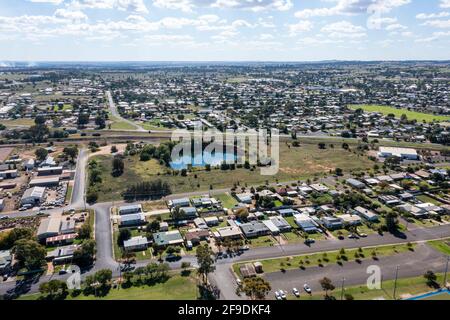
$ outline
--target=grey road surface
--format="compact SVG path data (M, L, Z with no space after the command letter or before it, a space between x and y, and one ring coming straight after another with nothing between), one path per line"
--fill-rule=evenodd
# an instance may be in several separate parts
M121 120L122 121L127 123L135 127L137 129L134 131L147 132L147 130L146 130L134 122L124 118L121 116L117 109L117 107L114 102L110 91L107 91L106 94L110 107L111 113L113 116Z
M370 259L364 260L360 264L356 262L346 262L341 266L334 264L323 267L311 267L304 270L299 268L282 272L276 272L265 274L264 278L270 282L272 287L272 295L268 298L274 298L273 292L281 289L291 294L294 287L302 291L303 285L308 284L314 292L322 291L319 281L325 277L328 277L336 287L335 294L337 297L344 278L344 286L348 286L365 285L370 274L366 271L369 266L379 266L381 273L382 281L395 279L397 265L399 268L398 278L402 278L413 277L422 275L428 270L435 272L444 272L446 264L447 257L424 244L416 246L415 252L407 252L392 256L381 257L377 260Z

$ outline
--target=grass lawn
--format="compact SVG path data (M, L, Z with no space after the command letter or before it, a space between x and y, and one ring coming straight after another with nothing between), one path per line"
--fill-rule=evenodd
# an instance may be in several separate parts
M68 186L65 199L66 201L70 201L72 196L73 189L73 185L70 183L69 182Z
M344 264L348 261L355 261L355 253L362 253L363 256L359 256L361 260L368 259L372 259L372 252L376 252L376 257L386 256L390 256L401 253L407 252L411 249L406 245L392 245L390 246L385 246L373 248L362 248L362 252L357 249L346 249L344 256L348 259L342 258L338 260L337 257L341 256L340 251L333 251L322 253L316 253L297 256L263 260L257 260L263 264L263 269L265 273L278 272L284 269L285 270L296 269L302 266L306 268L308 267L319 266L321 263L323 266L336 263L340 261ZM239 267L243 264L235 264L233 267L235 271L239 274ZM413 250L415 245L413 243L411 250Z
M429 114L411 111L404 109L398 109L394 107L385 106L377 105L351 105L350 108L355 110L360 108L367 112L379 112L385 115L394 114L396 118L400 118L404 113L409 120L416 120L420 122L425 121L425 122L442 121L446 121L450 120L450 117L446 116Z
M349 287L344 288L344 294L351 294L355 300L371 300L378 299L393 300L394 280L382 281L381 289L369 290L366 285ZM436 290L427 285L422 275L418 277L397 279L397 291L396 298L398 299L404 297L407 295L417 296L418 295ZM311 296L304 294L301 296L300 300L324 300L324 292L320 293L315 293ZM340 289L336 289L330 294L339 299L341 294ZM437 274L437 283L442 283L443 279L443 274ZM439 300L444 298L438 296L430 297L430 300ZM291 296L289 297L292 299L298 299Z
M0 121L0 124L2 124L6 126L6 127L11 126L32 126L36 123L34 123L34 119L24 118L18 118L20 119L8 120L4 120Z
M128 123L123 121L117 120L118 121L114 121L111 125L111 129L116 130L136 130L136 127Z
M417 199L423 202L427 203L431 203L435 205L442 205L442 203L441 202L430 197L426 195L420 195L415 197L417 198Z
M113 242L114 240L113 246L114 256L115 260L120 260L122 256L123 252L122 248L118 246L117 240L119 235L119 231L117 227L115 225L113 228ZM136 260L147 260L152 259L152 248L148 248L147 250L141 251L136 251L134 252L136 256ZM132 238L133 237L138 236L145 236L146 232L140 232L136 229L130 229Z
M82 294L77 297L68 296L66 300L197 300L197 291L196 280L192 277L185 277L178 275L174 275L166 282L157 284L152 286L132 287L128 289L112 289L106 297L97 298L93 296L86 296ZM19 298L19 300L36 300L41 295L37 294L24 296Z
M430 241L428 244L429 245L435 249L443 253L443 254L450 255L450 239L445 239L447 240Z
M433 227L437 225L437 223L430 219L418 219L409 217L408 219L413 220L413 223L419 226L427 228L428 227Z
M259 247L264 247L273 246L276 242L272 236L271 236L265 235L267 236L263 236L249 240L249 246L254 247L252 248Z
M223 207L229 209L233 208L238 202L236 199L229 194L227 193L224 194L214 195L214 199L215 198L220 201L221 201Z
M213 189L232 187L235 183L251 185L265 184L265 182L288 181L295 181L301 179L313 178L317 175L326 174L338 166L345 171L355 170L359 171L373 167L373 163L365 156L360 156L344 150L338 144L333 148L328 147L324 150L320 150L316 144L305 144L297 148L289 148L284 144L280 145L280 169L277 175L271 176L263 176L258 169L252 171L244 168L224 171L219 169L213 169L209 171L197 168L186 177L172 175L169 168L162 166L154 160L142 163L137 156L127 157L125 161L125 170L122 176L115 178L111 176L112 162L112 155L99 156L94 158L99 162L102 173L102 184L98 185L99 202L122 199L121 194L129 185L143 181L162 179L171 185L172 193L179 193L209 190L211 185Z

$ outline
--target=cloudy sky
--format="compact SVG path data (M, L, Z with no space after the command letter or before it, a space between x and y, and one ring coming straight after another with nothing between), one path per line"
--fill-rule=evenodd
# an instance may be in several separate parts
M0 0L0 60L49 61L94 61L98 60L159 61L177 60L182 61L303 61L336 59L351 60L450 59L450 0Z

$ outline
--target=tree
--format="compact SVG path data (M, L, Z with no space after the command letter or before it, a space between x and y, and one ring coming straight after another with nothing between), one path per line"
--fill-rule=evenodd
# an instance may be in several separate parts
M24 267L29 271L33 270L40 269L45 262L45 258L47 253L44 247L35 241L28 239L23 239L16 241L13 250L12 250L15 256L15 259L19 262L20 266Z
M332 283L330 279L326 277L324 277L324 278L320 280L320 284L322 288L325 292L325 297L327 298L329 297L328 293L329 291L333 291L335 288L335 287Z
M118 151L117 147L114 145L112 146L111 147L111 153L117 153Z
M78 124L79 126L83 126L89 123L89 118L90 118L89 114L85 113L80 113L78 117Z
M68 292L67 291L67 284L63 281L59 281L61 280L53 279L55 280L51 280L48 282L42 283L39 287L39 292L44 296L43 298L47 300L62 300L66 298Z
M16 241L23 239L32 239L33 237L33 230L30 228L25 228L17 227L8 232L5 232L3 237L0 238L0 250L5 250L9 249L13 247Z
M89 221L84 222L78 231L78 235L77 238L80 239L89 239L91 236L92 229L89 223Z
M340 168L336 168L335 170L335 174L338 176L342 176L343 174L343 170Z
M95 203L98 199L98 194L95 190L89 189L86 195L86 201L89 203Z
M181 207L177 206L176 207L172 209L171 214L172 219L175 220L179 220L184 218L185 216L184 212L181 209Z
M136 253L127 250L122 253L122 260L124 264L129 265L134 261L136 257Z
M104 117L102 116L97 116L95 120L95 124L97 125L99 129L104 129L106 126L106 122Z
M118 156L115 156L113 159L112 167L113 165L112 171L112 175L115 177L117 177L123 174L124 170L124 162L122 158Z
M36 116L34 121L35 123L35 125L44 125L46 122L46 118L44 116L40 115Z
M319 149L325 149L326 147L325 143L319 143L318 145Z
M204 285L206 285L208 281L207 277L209 273L214 272L215 269L213 256L214 254L210 247L206 244L202 245L197 248L196 256L199 267L198 268L198 273L202 276Z
M253 300L263 300L271 290L271 288L270 283L264 280L263 278L259 277L255 277L253 278L248 278L244 279L242 289L245 294Z
M120 247L122 247L124 242L125 241L129 240L131 237L131 231L128 229L121 229L118 236L117 242Z
M68 156L66 157L70 157L73 162L76 157L77 157L78 153L78 147L76 146L72 146L68 147L65 147L63 150L63 152Z
M79 248L74 252L73 259L73 263L77 265L81 268L84 268L92 265L93 263L96 250L96 242L93 240L88 240L83 242Z
M427 285L430 286L435 286L436 284L437 277L436 275L433 271L429 270L424 274L424 277L427 281Z
M48 154L48 151L46 149L42 148L38 148L35 152L36 158L40 161L41 161L45 160Z
M397 214L394 212L391 212L387 213L385 220L387 230L392 233L394 233L398 228L398 223Z

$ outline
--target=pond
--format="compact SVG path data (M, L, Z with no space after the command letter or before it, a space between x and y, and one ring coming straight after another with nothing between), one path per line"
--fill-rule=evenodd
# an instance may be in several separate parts
M234 163L238 157L233 153L229 153L217 152L213 153L207 152L203 152L203 154L199 154L192 156L187 155L174 160L174 161L170 162L170 167L175 170L187 169L189 164L193 167L204 167L209 164L213 167L221 165L225 161L230 162L230 161Z

